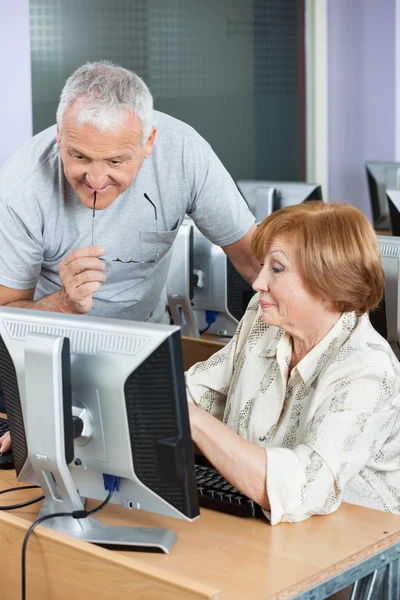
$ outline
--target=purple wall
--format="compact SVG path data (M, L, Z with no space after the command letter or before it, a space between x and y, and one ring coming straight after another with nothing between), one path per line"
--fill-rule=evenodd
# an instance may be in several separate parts
M29 0L12 0L12 2L0 2L0 69L3 84L0 96L0 169L8 157L23 143L31 137L32 133L31 78L30 55L29 8Z
M395 160L395 0L328 0L328 175L329 199L343 199L356 206L371 216L364 164L365 160Z

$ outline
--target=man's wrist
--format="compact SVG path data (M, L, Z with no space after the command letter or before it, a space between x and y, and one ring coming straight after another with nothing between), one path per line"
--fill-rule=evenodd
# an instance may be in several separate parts
M59 293L59 305L58 312L63 313L69 314L73 313L63 291L57 292L58 295Z

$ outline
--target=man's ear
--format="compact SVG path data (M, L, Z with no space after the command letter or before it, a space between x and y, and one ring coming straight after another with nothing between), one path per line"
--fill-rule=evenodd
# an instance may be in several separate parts
M147 158L151 155L154 142L156 134L156 128L157 127L153 126L150 134L147 140L145 147L145 158Z
M61 137L58 124L57 122L56 129L56 140L59 147L60 147L61 143Z

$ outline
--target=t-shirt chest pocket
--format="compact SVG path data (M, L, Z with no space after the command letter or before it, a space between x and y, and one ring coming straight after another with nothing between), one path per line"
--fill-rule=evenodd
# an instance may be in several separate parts
M175 228L170 231L139 231L139 245L140 261L143 263L147 263L156 262L165 256L171 247L177 235L179 228L179 223Z

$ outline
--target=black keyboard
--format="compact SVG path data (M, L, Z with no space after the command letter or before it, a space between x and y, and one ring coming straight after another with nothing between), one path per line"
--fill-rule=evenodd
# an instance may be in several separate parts
M244 495L227 481L218 471L211 467L197 464L195 466L200 506L229 513L237 516L246 517L263 517L264 515L260 506Z

